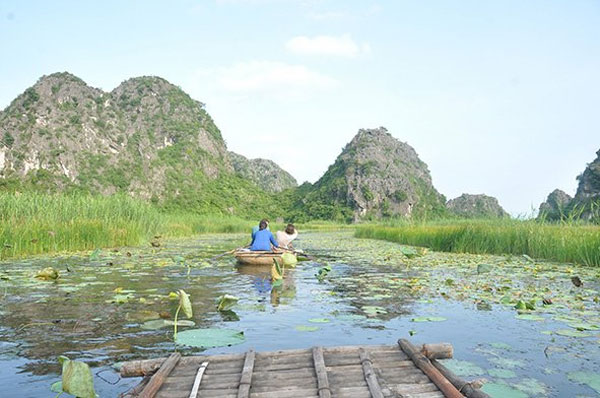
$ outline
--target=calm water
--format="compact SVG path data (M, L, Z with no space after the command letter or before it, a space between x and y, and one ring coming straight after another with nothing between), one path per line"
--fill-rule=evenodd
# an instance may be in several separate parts
M88 362L93 370L96 390L101 397L113 397L135 385L139 379L121 379L110 366L118 361L164 356L173 351L172 329L146 330L140 327L145 321L174 315L178 301L169 299L169 293L182 288L191 295L196 327L221 327L242 330L246 338L244 344L207 350L210 354L244 351L251 347L261 350L309 347L314 345L393 344L400 338L410 338L414 343L451 341L458 361L449 364L468 378L484 377L493 383L518 387L515 397L599 397L595 389L572 380L581 372L591 375L600 373L600 326L598 270L555 264L536 263L522 257L483 256L429 253L420 258L406 259L395 243L355 239L349 233L305 233L297 244L318 258L318 262L302 262L294 269L286 269L283 287L273 290L270 285L268 270L235 266L233 259L224 257L212 266L205 259L247 242L243 235L211 235L196 239L165 242L161 248L135 248L81 255L31 259L0 263L0 397L54 397L49 385L60 379L59 355ZM233 313L222 314L216 311L216 298L227 293L241 298ZM536 303L535 319L518 319L514 305L520 299ZM36 272L49 265L59 270L62 276L55 283L34 279ZM324 264L332 267L322 282L315 276ZM576 274L585 284L577 289L569 279ZM490 264L491 272L477 274L479 264ZM542 306L542 298L551 298L553 305ZM200 350L180 348L186 354Z

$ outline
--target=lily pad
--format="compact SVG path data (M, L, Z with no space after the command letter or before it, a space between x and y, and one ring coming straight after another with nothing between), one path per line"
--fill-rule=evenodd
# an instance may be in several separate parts
M308 320L308 321L312 323L329 323L330 321L329 319L325 318L312 318Z
M576 372L571 372L567 374L568 379L574 382L587 385L591 388L595 390L596 392L600 393L600 374L591 372L580 371Z
M37 272L35 276L36 278L44 280L55 280L59 278L59 272L52 267L47 267Z
M282 256L282 261L284 266L292 267L296 265L298 261L296 256L294 254L286 252Z
M170 327L174 326L174 321L170 320L162 319L154 319L156 320L151 320L143 323L141 326L142 329L151 330L157 330L163 328ZM188 320L178 320L177 324L179 328L180 327L191 327L195 326L195 322Z
M496 368L492 369L489 369L488 372L489 375L496 378L514 378L517 376L515 372L511 370L507 369Z
M586 323L584 322L577 322L575 323L569 323L568 326L569 326L580 331L589 330L589 331L593 331L600 330L600 328L598 325Z
M444 317L438 317L430 316L428 317L420 317L412 318L411 321L414 322L440 322L445 321L448 319Z
M457 375L462 377L479 376L486 374L485 370L474 363L468 361L464 361L452 359L442 361L444 365Z
M559 336L574 337L583 338L592 336L592 334L583 332L583 331L567 329L556 330L556 334L561 335Z
M294 328L298 331L312 332L316 331L320 329L318 326L313 326L299 325Z
M530 314L518 314L520 315L516 315L515 318L521 320L539 321L543 321L546 319L543 317L538 315Z
M208 328L206 329L195 329L183 331L177 334L176 343L193 347L206 348L235 345L244 342L245 338L243 332L238 330L228 329Z
M492 268L493 268L491 264L479 264L477 267L477 272L478 274L487 273L491 272Z
M493 398L528 398L527 394L521 391L511 387L506 384L500 383L485 383L481 389L484 392L488 394Z
M387 312L383 307L377 306L364 306L360 308L365 312L365 313L369 315L386 314Z

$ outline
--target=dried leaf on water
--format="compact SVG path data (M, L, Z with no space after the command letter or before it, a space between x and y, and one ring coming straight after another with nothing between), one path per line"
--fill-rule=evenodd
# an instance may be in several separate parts
M232 307L236 305L239 300L239 298L232 295L226 294L219 298L219 301L217 306L217 310L220 311L227 311L231 309Z

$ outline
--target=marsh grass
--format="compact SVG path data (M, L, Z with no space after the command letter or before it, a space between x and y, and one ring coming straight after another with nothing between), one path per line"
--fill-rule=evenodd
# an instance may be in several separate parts
M434 250L459 253L527 255L534 258L596 266L600 266L600 227L575 223L562 223L554 224L539 222L532 220L444 220L419 223L397 222L384 225L365 225L357 227L355 237L379 239L410 245L429 247Z
M153 237L159 235L166 238L191 236L204 233L248 233L259 220L249 220L229 215L205 215L185 212L167 213L147 202L124 195L105 196L25 193L20 194L8 193L0 193L0 258L8 258L57 252L90 250L101 248L147 244ZM338 224L325 222L298 225L298 229L336 230L342 228ZM271 224L271 231L284 228L284 224L275 222Z

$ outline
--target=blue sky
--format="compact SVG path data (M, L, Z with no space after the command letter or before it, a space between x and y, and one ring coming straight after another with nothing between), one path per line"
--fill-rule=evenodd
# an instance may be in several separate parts
M143 75L161 75L207 105L230 149L249 157L272 158L301 181L316 181L360 128L385 126L393 136L413 146L431 170L435 186L450 199L464 192L493 194L512 215L530 213L556 187L574 195L577 183L575 177L595 158L600 141L600 1L452 1L296 0L110 1L5 1L0 1L0 109L43 75L63 70L76 74L90 85L110 91L126 78Z

